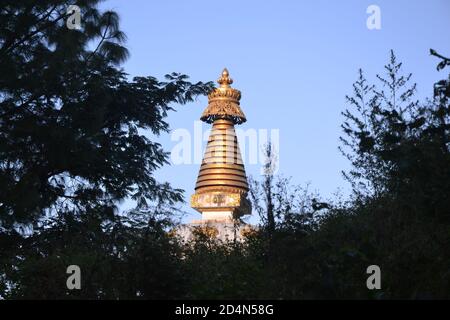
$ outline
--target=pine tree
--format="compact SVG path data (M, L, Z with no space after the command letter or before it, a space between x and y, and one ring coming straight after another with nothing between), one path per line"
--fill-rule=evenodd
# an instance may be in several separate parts
M344 176L352 185L356 197L362 199L373 196L378 197L387 192L387 185L397 164L395 158L398 153L398 149L404 141L415 134L415 128L407 125L416 121L423 121L418 101L413 99L417 84L410 84L412 75L408 74L404 75L401 70L402 63L397 61L395 54L391 51L389 63L385 67L386 75L376 75L381 86L370 85L364 76L363 71L359 70L358 80L353 84L353 95L345 97L351 107L343 112L344 120L342 127L344 135L340 137L342 144L340 151L352 162L352 169L348 172L343 172Z

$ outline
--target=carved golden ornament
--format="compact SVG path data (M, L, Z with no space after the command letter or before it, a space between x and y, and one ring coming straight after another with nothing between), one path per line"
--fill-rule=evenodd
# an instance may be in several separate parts
M214 186L212 187L204 187L195 192L197 193L195 194L201 194L208 193L216 191L222 192L235 193L243 194L247 193L247 191L240 188L231 187L227 186Z
M222 72L221 76L217 81L221 86L222 87L229 87L229 85L233 83L233 79L229 77L229 72L227 68L223 68L225 69Z
M212 123L216 119L222 118L227 119L232 119L234 123L242 123L246 121L245 115L240 108L239 105L230 101L214 101L210 102L208 106L203 113L200 119L205 122Z
M226 209L224 208L232 209L241 205L242 194L236 193L226 193L218 191L212 191L207 193L195 194L191 196L191 207L196 208L219 208Z
M229 196L232 200L235 205L239 205L241 201L241 194L229 194Z
M220 85L220 87L214 89L208 96L208 106L204 111L200 119L208 123L212 123L218 119L227 119L232 120L234 124L239 124L245 122L246 118L239 105L239 102L241 98L241 93L239 90L229 87L234 82L229 76L229 71L225 68L222 73L222 75L217 81Z

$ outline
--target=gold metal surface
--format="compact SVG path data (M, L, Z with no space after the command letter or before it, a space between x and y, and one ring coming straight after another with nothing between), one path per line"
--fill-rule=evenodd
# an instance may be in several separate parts
M203 170L201 172L202 175L218 174L222 174L239 175L245 177L245 172L243 171L231 169L220 168L218 169L213 170L209 169ZM200 177L200 174L199 175Z
M230 181L242 182L242 183L246 184L247 180L245 176L232 175L228 174L208 174L210 175L199 176L197 183L206 181L215 180L215 181L220 180L226 181L230 183Z
M206 180L208 181L203 181L197 182L196 187L196 191L201 188L204 187L211 187L226 186L243 189L244 191L248 191L248 187L247 183L230 180L218 180L214 181Z
M213 187L205 187L198 190L195 194L195 195L209 193L217 192L218 191L226 193L234 193L245 194L246 196L247 192L244 189L227 186L215 186Z
M211 193L203 194L196 194L191 197L191 203L197 207L201 207L205 208L207 207L212 208L219 209L225 205L229 207L239 207L243 198L241 194L237 193L221 192L216 191Z
M230 164L243 165L242 161L233 157L206 157L203 162L203 164Z
M231 169L245 171L244 167L242 165L228 164L206 164L201 166L200 170L213 169Z

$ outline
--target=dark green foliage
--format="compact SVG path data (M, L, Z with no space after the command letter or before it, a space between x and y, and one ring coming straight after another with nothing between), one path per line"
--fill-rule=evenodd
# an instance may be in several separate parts
M118 14L110 11L100 12L97 7L99 1L28 0L22 1L3 1L0 12L0 296L14 298L53 298L76 297L91 298L172 297L178 292L177 273L174 262L177 252L165 234L167 224L160 224L174 212L173 205L182 200L182 191L154 180L153 171L167 163L168 156L160 144L149 139L167 131L169 127L165 119L175 104L183 104L211 90L211 83L190 83L185 75L171 73L163 82L149 76L129 79L119 65L130 55L124 45L125 35L120 31ZM69 292L65 285L66 269L69 264L79 264L83 270L85 291ZM67 9L73 3L81 8L81 30L71 30L66 27ZM136 208L132 213L118 213L116 206L126 199L136 200Z
M187 290L185 298L192 299L246 299L260 296L266 283L261 267L261 262L256 255L249 251L247 246L239 243L231 242L227 242L223 243L202 237L199 237L194 241L185 246L183 252L183 271L187 281Z
M8 261L10 265L3 265L2 269L10 283L14 284L4 297L19 299L58 299L65 298L102 299L171 298L178 295L182 288L182 278L178 268L179 250L166 234L164 222L150 219L147 224L138 224L126 218L118 218L105 224L100 218L104 213L89 212L85 217L76 220L71 212L49 221L52 225L37 231L36 236L15 239ZM79 265L82 271L82 290L67 290L65 283L67 278L66 267L73 264Z
M65 27L66 9L72 2L59 0L45 1L3 1L0 11L0 179L0 298L19 299L174 299L178 298L235 299L239 298L278 299L392 299L449 298L450 286L450 78L436 82L434 99L420 103L414 99L415 87L410 74L402 75L402 66L392 51L383 75L378 75L376 84L369 84L361 70L353 88L353 95L347 97L348 109L343 112L342 152L351 161L352 169L344 175L354 188L352 198L344 204L335 200L324 202L304 188L293 186L288 178L273 175L273 151L268 144L266 170L262 181L251 180L251 197L255 211L260 215L262 224L256 232L250 232L245 243L219 243L200 231L193 242L182 244L169 232L176 203L182 200L182 192L154 179L153 172L167 162L167 154L158 143L149 139L169 130L165 117L175 103L183 104L208 91L210 84L191 84L185 75L170 74L164 82L151 77L137 77L130 81L119 66L129 53L123 46L125 35L120 31L117 13L98 12L96 0L77 1L83 16L81 30L70 30ZM82 289L70 291L66 286L66 267L75 264L82 269ZM382 290L368 290L366 268L373 264L381 266ZM136 209L119 213L116 206L127 197L136 200ZM450 61L432 50L431 54L439 58L438 70L445 70Z
M67 9L72 1L8 1L2 4L0 15L0 136L0 226L7 229L19 224L35 223L41 216L69 208L83 211L100 206L113 206L126 197L131 197L141 203L162 196L168 201L180 201L180 191L159 185L152 176L153 171L167 162L167 155L158 143L148 139L140 130L145 129L156 135L168 130L168 125L164 120L173 103L187 103L197 95L206 93L211 86L200 83L194 85L188 82L186 76L175 73L167 76L167 81L159 81L152 77L137 77L129 81L126 74L116 66L128 56L127 49L122 46L125 35L119 30L118 15L113 12L98 12L97 1L79 1L82 18L82 30L70 30L66 27Z

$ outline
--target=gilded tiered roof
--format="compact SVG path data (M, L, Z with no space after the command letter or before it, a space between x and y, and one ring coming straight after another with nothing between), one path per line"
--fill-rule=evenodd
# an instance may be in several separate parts
M202 163L200 169L195 189L197 193L203 193L211 191L227 191L239 193L245 193L249 190L244 166L242 161L239 147L234 127L235 124L239 124L245 122L246 118L240 107L241 92L229 86L234 82L229 76L228 70L224 69L220 78L218 79L219 87L214 89L208 96L208 105L201 117L201 120L213 124Z
M220 86L212 91L208 96L208 105L201 116L201 120L211 124L218 119L229 119L235 124L239 124L245 122L246 118L240 107L241 92L229 86L234 82L229 76L229 71L225 68L222 73L221 77L217 81Z

